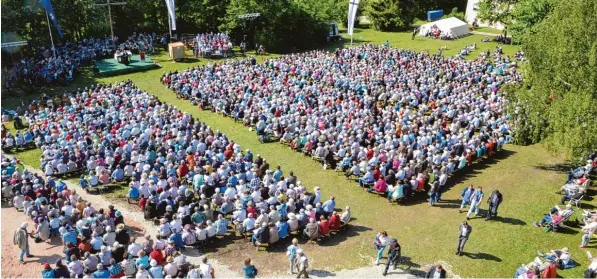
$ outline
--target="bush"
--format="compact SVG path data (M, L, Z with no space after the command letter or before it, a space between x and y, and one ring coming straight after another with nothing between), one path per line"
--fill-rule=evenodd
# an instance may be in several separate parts
M442 19L453 17L455 17L465 22L466 22L465 13L461 12L458 12L458 8L456 7L454 7L449 14L443 16Z

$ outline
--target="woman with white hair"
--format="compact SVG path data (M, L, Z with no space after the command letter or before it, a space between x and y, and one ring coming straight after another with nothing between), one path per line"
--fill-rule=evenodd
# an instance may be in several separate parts
M26 229L28 225L28 223L27 222L23 222L20 227L20 228L16 230L13 236L13 244L15 245L21 250L19 258L21 264L25 264L25 262L23 258L26 254L27 257L33 257L33 256L29 251L29 245L28 238L29 234Z

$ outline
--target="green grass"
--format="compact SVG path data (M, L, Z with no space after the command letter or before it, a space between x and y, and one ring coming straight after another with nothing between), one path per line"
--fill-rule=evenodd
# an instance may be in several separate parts
M476 27L474 31L481 32L490 33L498 35L503 34L503 31L501 30L489 27L478 27L477 29Z
M535 250L547 251L565 246L570 247L573 258L586 267L587 262L583 251L577 247L581 239L577 228L560 233L545 233L531 225L559 201L560 196L553 193L563 182L565 174L543 169L539 166L563 163L563 158L552 157L540 144L526 147L509 145L499 159L491 159L487 162L476 165L463 175L451 178L457 183L443 195L444 202L435 207L427 206L422 197L409 205L400 206L388 204L385 199L366 193L359 189L355 182L346 180L332 171L322 169L316 162L277 143L260 144L255 134L229 118L224 118L193 106L188 101L176 99L175 94L160 83L159 78L164 71L179 70L212 61L203 59L187 63L175 63L167 60L166 53L151 58L162 65L162 69L107 78L96 78L89 76L77 80L71 88L87 86L91 82L111 83L132 78L138 87L155 95L162 100L192 114L215 129L219 129L241 145L266 158L272 167L280 165L287 174L291 169L307 187L321 186L325 196L336 195L339 208L351 205L355 219L354 229L346 233L347 237L335 245L313 249L309 253L314 265L331 271L346 268L355 268L371 264L376 254L371 244L377 231L386 230L393 237L398 238L403 248L403 255L410 257L414 263L421 265L442 261L451 265L455 273L467 277L509 277L520 264L530 262L535 256ZM483 187L487 195L494 189L498 189L504 194L504 201L498 213L506 219L502 221L485 222L481 219L470 220L474 230L465 250L477 258L454 256L459 223L465 219L465 213L459 214L457 209L460 199L460 189L470 184ZM496 48L494 43L479 43L483 36L474 35L455 41L441 41L418 37L412 41L410 33L387 33L366 29L355 29L355 44L366 42L380 44L388 40L392 47L425 50L435 53L440 46L448 45L445 55L453 55L466 45L476 42L481 50ZM18 156L28 164L39 164L39 153L28 151ZM581 277L584 266L560 272L564 277ZM267 253L255 253L251 256L257 261L267 259ZM505 52L511 54L519 48L511 46L503 46ZM110 197L120 197L126 188L110 193ZM339 43L328 48L343 46ZM477 57L475 52L468 57Z

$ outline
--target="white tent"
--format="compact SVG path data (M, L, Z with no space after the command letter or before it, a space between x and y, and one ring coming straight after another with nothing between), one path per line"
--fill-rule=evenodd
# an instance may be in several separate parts
M419 36L425 36L429 33L434 31L434 29L439 29L441 34L450 35L456 37L460 37L469 34L469 28L466 22L464 22L454 17L443 19L422 25L419 30Z

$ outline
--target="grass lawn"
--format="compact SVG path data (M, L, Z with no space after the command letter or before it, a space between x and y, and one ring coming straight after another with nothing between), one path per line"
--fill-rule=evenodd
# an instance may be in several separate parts
M70 88L83 87L92 82L111 83L132 78L138 87L155 95L162 100L192 114L215 129L219 129L241 145L266 158L272 167L280 165L287 174L291 169L307 187L321 186L325 196L333 195L337 196L337 207L351 206L355 218L354 229L346 233L346 238L332 239L331 243L309 251L313 266L331 271L368 265L376 258L372 244L376 231L385 230L393 237L398 238L403 248L403 255L411 258L414 267L440 261L448 263L456 274L466 277L509 277L520 264L530 262L535 256L535 250L548 251L566 246L571 249L572 257L585 267L587 263L583 250L576 247L581 243L577 228L564 230L557 233L546 233L531 226L532 222L538 220L555 204L559 202L560 196L552 192L565 181L565 174L548 169L543 166L562 163L564 159L551 156L540 144L526 147L510 145L499 155L473 167L464 173L450 179L449 184L455 184L443 196L444 202L432 208L424 202L424 197L401 206L388 204L386 200L375 195L364 193L353 181L349 181L329 170L322 170L320 165L278 143L260 144L255 134L231 119L200 110L187 101L176 99L175 94L160 83L159 78L164 71L179 70L211 61L202 59L188 63L174 63L166 60L166 53L151 58L163 65L162 69L107 78L86 77L78 80ZM466 248L467 254L462 257L454 256L459 223L465 220L465 213L459 214L460 190L470 184L483 187L487 196L496 188L504 194L504 201L499 211L500 220L485 223L480 217L470 220L474 230ZM480 49L494 49L496 44L480 42L483 36L472 35L457 41L440 41L418 37L412 41L410 33L387 33L364 29L355 29L355 43L370 42L380 44L388 40L392 46L434 52L441 46L448 45L444 55L453 55L466 45L476 42ZM39 167L39 151L28 151L18 156L28 164ZM273 253L258 253L250 248L247 252L257 262L266 262ZM583 266L560 272L564 277L582 277ZM503 46L505 53L514 53L519 47L512 46ZM120 189L110 194L117 197L125 193ZM285 257L284 253L275 253L274 257ZM475 52L469 57L477 57Z
M490 33L498 35L503 34L503 31L501 30L489 27L478 27L477 29L476 27L474 31L481 32Z

